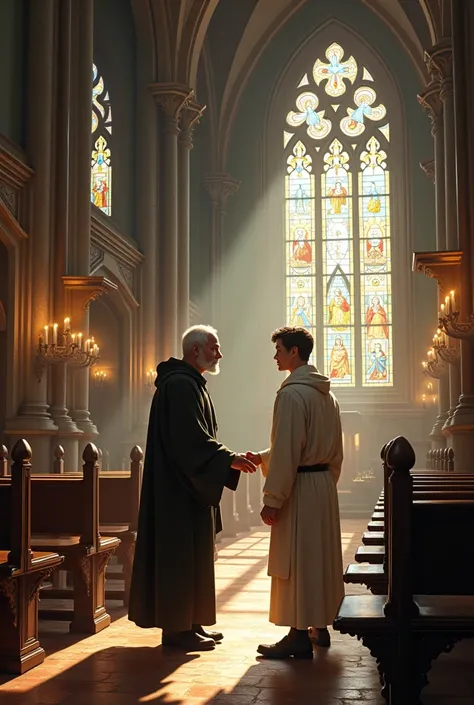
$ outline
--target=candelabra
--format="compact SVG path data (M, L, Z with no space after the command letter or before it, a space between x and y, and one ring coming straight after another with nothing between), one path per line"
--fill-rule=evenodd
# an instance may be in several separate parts
M44 337L40 334L37 348L36 367L38 381L40 382L46 365L65 364L78 368L91 367L96 364L99 358L99 348L92 337L83 343L83 333L75 334L71 333L70 324L70 318L65 318L63 332L58 334L58 324L54 322L53 326L44 326ZM50 343L50 327L51 329L51 342Z
M437 351L432 348L428 351L428 362L422 362L423 372L426 376L436 379L440 379L446 373L448 369L448 365L438 356Z
M459 339L464 339L474 337L474 313L470 314L466 322L459 322L460 311L456 309L455 296L455 292L451 291L449 296L445 296L445 304L441 304L439 315L439 328L447 334L450 338Z
M154 383L157 375L156 371L152 369L151 369L146 372L146 376L145 387L152 393L155 387Z
M105 386L107 375L103 370L99 370L95 372L93 376L93 380L94 386L99 388Z
M450 343L444 331L439 328L433 338L433 350L440 359L449 364L455 364L459 363L460 355L459 345L455 343Z

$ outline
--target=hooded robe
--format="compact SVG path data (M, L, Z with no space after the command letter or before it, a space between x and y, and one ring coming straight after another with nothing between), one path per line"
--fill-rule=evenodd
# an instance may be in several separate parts
M161 627L164 631L175 632L190 630L192 624L213 625L216 620L214 565L214 543L216 530L220 530L219 504L224 486L233 490L237 488L240 472L230 468L236 455L216 440L217 424L213 405L203 375L184 361L171 358L157 366L156 390L150 412L137 535L129 604L129 619L141 627Z
M265 505L280 509L278 521L271 528L268 574L272 577L270 608L270 621L277 625L305 629L311 626L321 628L333 623L344 592L340 522L336 484L340 475L343 456L341 419L337 401L331 392L329 379L320 374L313 365L302 365L292 372L282 384L275 400L270 449L261 452L263 471L266 479L263 490ZM328 464L328 471L309 473L297 473L298 466L308 466L317 464Z

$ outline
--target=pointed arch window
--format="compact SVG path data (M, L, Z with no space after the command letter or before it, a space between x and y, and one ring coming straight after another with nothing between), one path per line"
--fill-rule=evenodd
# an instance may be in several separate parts
M112 173L111 152L109 141L112 134L112 112L109 94L105 87L103 78L99 74L95 63L92 68L93 85L92 90L92 128L91 181L91 202L110 217L112 209Z
M283 132L283 141L287 172L285 194L286 230L286 295L288 324L305 326L315 337L315 358L336 387L384 388L393 386L394 370L392 339L392 293L389 166L390 162L390 126L385 105L378 98L376 81L366 67L360 65L352 55L346 60L344 47L333 42L325 51L326 60L316 59L311 72L304 75L297 86L294 109L288 112Z

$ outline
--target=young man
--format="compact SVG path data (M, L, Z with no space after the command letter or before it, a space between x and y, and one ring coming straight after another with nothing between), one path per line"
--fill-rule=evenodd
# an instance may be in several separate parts
M341 422L338 404L330 389L329 379L318 372L308 361L313 348L313 338L306 329L299 327L284 327L275 331L271 337L276 349L274 358L280 371L290 372L277 394L274 410L270 449L257 453L247 453L247 457L262 468L265 476L262 519L271 529L268 573L272 578L269 620L279 626L290 626L289 634L276 644L259 646L256 650L266 658L281 659L291 657L312 658L313 650L308 628L312 626L316 645L327 647L331 644L327 625L332 623L344 593L340 525L336 484L340 475L343 456Z
M182 340L183 360L171 358L157 366L156 390L150 413L136 547L130 596L129 619L141 627L162 627L162 644L187 651L212 649L224 636L219 632L206 631L202 625L213 625L216 620L214 569L214 542L216 530L220 530L219 503L224 486L236 490L240 472L253 472L257 469L250 460L231 451L216 440L217 424L212 401L206 387L205 373L218 374L221 355L217 331L208 326L194 326L185 332Z

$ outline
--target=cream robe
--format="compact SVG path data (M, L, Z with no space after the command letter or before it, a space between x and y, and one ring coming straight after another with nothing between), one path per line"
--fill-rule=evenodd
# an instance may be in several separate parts
M270 609L270 621L278 625L305 629L310 626L323 627L332 623L344 593L340 523L336 484L340 475L343 456L341 423L338 402L331 392L328 378L320 374L313 365L303 365L295 370L282 384L275 401L270 449L261 452L263 473L266 478L263 490L264 505L281 509L278 522L271 527L268 573L272 578ZM330 471L311 473L297 473L297 467L323 463L329 465Z

